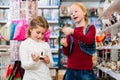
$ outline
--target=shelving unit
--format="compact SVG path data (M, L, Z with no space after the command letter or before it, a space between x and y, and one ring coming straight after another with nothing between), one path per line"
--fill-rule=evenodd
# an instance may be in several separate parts
M1 46L0 47L0 80L4 80L5 76L5 74L7 66L10 62L10 57L9 46L3 45Z
M5 74L7 66L10 62L10 58L9 45L6 45L6 41L2 41L0 38L0 80L4 80L5 76ZM0 0L0 28L6 24L9 19L9 15L10 13L9 14L10 6L9 8L10 3L9 0Z
M7 23L7 19L6 21L4 20L5 21L0 21L0 24L4 24Z
M65 2L63 1L61 1L60 10L59 8L60 15L59 19L60 17L60 25L61 29L63 27L73 27L72 21L70 16L69 13L69 9L67 5L65 5L61 4ZM59 44L59 69L65 69L66 68L67 60L67 56L63 55L62 50L62 45L60 43L61 38L64 38L65 36L60 30Z
M97 66L98 70L99 69L105 73L109 75L115 79L118 80L120 80L120 74L118 73L113 72L112 70L101 66Z
M98 34L104 32L108 30L113 30L111 29L118 28L120 26L120 22L118 22L104 29L101 30L101 32L100 30Z
M106 17L107 17L108 13L110 15L115 11L119 13L120 13L120 4L119 6L120 0L117 0L115 1L111 4L110 5L103 13L99 18ZM109 15L108 19L110 17Z
M8 6L4 5L5 6L0 5L0 9L7 9L11 8L7 5Z
M26 5L26 3L29 3L25 1L29 1L27 0L23 1L23 0L15 0L17 1L13 0L0 0L0 29L4 27L6 27L7 29L8 25L7 27L3 25L6 25L7 22L17 20L15 21L20 20L27 20L29 19L30 20L32 14L29 14L28 16L27 12L28 10L28 6L30 6L30 4L27 4L27 8L24 4L23 2L23 5L19 5L21 4L21 1L25 2ZM8 41L0 39L1 40L0 47L0 80L6 80L5 77L5 75L8 64L13 63L14 63L15 60L19 60L19 50L18 52L19 46L18 48L20 41L16 40L6 40ZM24 14L22 13L21 12L21 11L25 12ZM8 3L8 5L6 1L10 1ZM33 7L37 5L31 5ZM5 10L8 10L8 12L5 12ZM11 44L7 45L7 42ZM32 11L36 12L37 11L33 11L36 9L32 8L35 9ZM33 12L34 16L37 16L34 14ZM4 37L3 34L2 36ZM28 19L26 19L27 17ZM24 7L24 10L23 8ZM30 10L29 11L30 13ZM9 26L10 28L10 25ZM6 33L7 35L7 32Z
M8 20L9 11L10 7L9 4L9 0L3 1L4 0L0 1L0 27L4 25Z
M103 52L104 55L103 56L104 57L100 59L102 60L101 63L96 67L104 73L112 77L117 80L120 80L120 76L119 78L120 73L118 72L117 74L115 70L111 70L113 69L112 68L114 69L114 66L115 68L116 69L118 68L116 67L115 66L120 66L116 63L116 64L111 66L111 68L112 69L105 67L106 66L101 66L101 64L107 65L107 62L110 62L111 65L113 61L114 62L118 62L119 61L119 57L120 53L119 54L120 47L120 35L117 33L120 33L120 29L119 31L120 27L120 21L115 22L117 23L112 24L112 25L102 29L103 30L99 30L101 31L97 33L100 34L100 33L110 31L110 35L112 35L109 37L114 38L115 34L118 34L118 40L119 38L118 42L119 42L117 45L113 45L101 46L97 47L98 50L110 50L109 55L110 53L109 58L110 58L109 61L108 61L107 56L107 52ZM107 19L111 18L111 15L115 12L117 12L119 15L120 11L120 4L119 6L120 0L117 0L115 1L103 12L102 16L99 17L99 19ZM100 53L101 55L103 54L102 53ZM104 60L105 63L103 63ZM99 56L98 57L99 59Z

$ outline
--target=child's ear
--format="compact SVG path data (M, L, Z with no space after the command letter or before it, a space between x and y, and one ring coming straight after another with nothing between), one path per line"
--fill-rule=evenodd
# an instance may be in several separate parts
M33 29L30 29L30 33L32 30Z
M88 14L85 12L83 12L84 16L86 16Z

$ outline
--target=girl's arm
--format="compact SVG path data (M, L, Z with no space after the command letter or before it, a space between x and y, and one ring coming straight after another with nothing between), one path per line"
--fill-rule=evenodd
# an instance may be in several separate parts
M66 46L63 45L62 50L63 54L66 55L68 54L70 46L70 36L67 36L65 40L66 43L64 43L68 45ZM62 43L62 42L61 41L61 43Z
M21 63L23 68L25 69L29 69L34 68L34 67L37 62L33 61L31 56L29 52L28 53L27 49L26 45L25 45L21 43L19 51L20 55Z
M84 31L79 31L75 29L74 32L73 37L76 38L82 42L86 44L90 44L95 40L96 30L94 25L91 25L86 36L83 32Z
M51 51L50 47L48 43L46 43L46 49L45 53L47 53L47 55L45 55L46 59L45 62L49 67L53 67L54 65L54 63Z

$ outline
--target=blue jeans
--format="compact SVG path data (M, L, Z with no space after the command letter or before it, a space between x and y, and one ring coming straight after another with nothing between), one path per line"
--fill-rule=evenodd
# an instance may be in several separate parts
M93 70L78 70L70 69L66 69L66 72L64 76L63 80L96 80L96 78Z

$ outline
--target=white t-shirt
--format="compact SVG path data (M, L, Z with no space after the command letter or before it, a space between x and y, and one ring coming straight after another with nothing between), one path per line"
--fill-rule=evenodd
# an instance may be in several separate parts
M22 66L25 70L25 74L24 75L23 80L51 80L51 77L49 67L52 67L54 64L50 48L48 43L43 41L37 42L30 38L27 38L25 41L21 42L20 49L20 55ZM31 55L31 54L36 53L41 53L42 51L43 53L48 55L50 59L50 63L48 64L44 63L43 60L39 60L38 62L33 61Z

